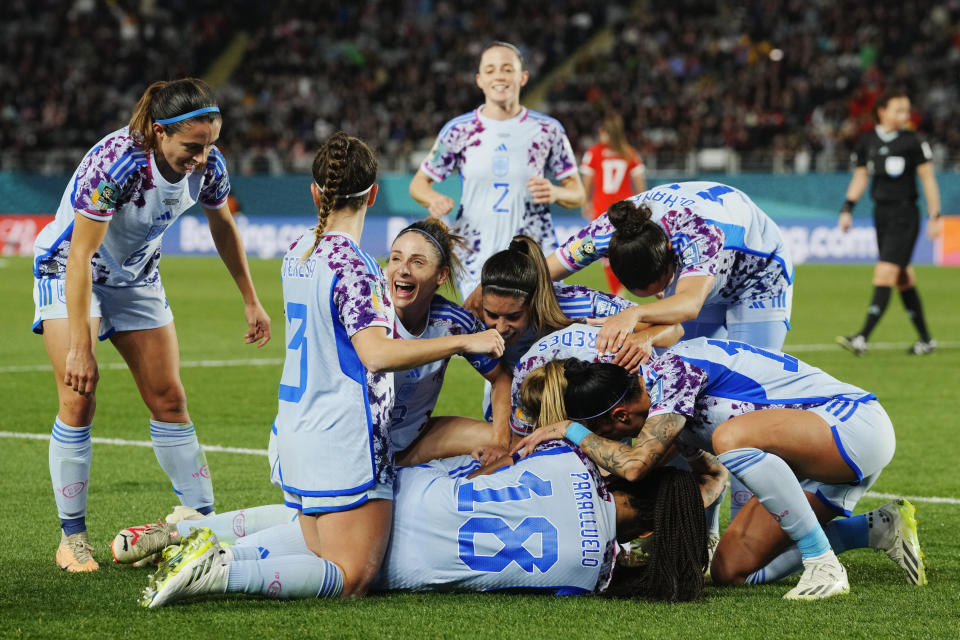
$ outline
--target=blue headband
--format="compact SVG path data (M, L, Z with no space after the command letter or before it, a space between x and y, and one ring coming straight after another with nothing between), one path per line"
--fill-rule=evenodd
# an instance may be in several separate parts
M193 117L207 113L220 113L218 106L211 106L198 109L185 113L181 115L165 119L155 120L155 123L162 125L167 125L182 121Z

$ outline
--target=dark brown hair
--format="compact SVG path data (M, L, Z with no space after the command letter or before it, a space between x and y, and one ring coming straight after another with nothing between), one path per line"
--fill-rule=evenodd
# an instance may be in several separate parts
M185 78L180 80L154 82L143 93L135 106L129 124L129 133L133 139L147 149L156 149L156 140L152 125L155 121L176 117L204 107L218 107L218 103L211 88L202 80L195 78ZM220 112L203 113L181 121L163 125L165 133L171 135L186 128L195 121L208 122L222 121Z
M332 211L344 208L358 210L369 200L369 189L376 180L378 168L377 160L371 149L361 140L340 131L331 136L321 147L314 158L312 170L314 181L320 189L320 201L317 214L318 222L314 231L315 238L313 246L303 257L309 256L317 247L326 225L327 219Z
M628 199L615 203L608 209L607 214L615 230L611 238L608 250L608 258L613 272L628 290L645 289L668 273L675 260L667 234L660 225L651 220L652 212L646 204L636 205L633 200Z

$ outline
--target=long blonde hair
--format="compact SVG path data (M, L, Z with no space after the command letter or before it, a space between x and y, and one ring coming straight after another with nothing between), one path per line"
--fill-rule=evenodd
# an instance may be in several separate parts
M604 120L601 127L608 137L610 147L619 155L629 160L635 160L639 155L636 149L628 143L622 118L619 114L611 113Z

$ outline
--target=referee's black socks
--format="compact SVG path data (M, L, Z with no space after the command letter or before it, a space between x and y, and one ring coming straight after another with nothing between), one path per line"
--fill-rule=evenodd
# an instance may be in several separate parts
M922 342L929 342L931 338L926 325L921 302L915 286L911 288L900 292L902 300L908 315L917 330L917 331Z
M891 287L874 287L873 296L869 307L864 325L858 334L868 339L871 332L872 332L887 308L891 295ZM919 299L917 299L918 304L919 306ZM907 300L904 298L905 304Z

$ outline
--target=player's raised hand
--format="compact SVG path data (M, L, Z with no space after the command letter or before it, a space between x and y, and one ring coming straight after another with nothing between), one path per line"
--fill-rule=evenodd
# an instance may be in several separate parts
M487 330L465 336L467 345L462 351L470 353L482 354L492 358L498 358L502 356L504 351L505 345L504 339L496 329L487 329Z

